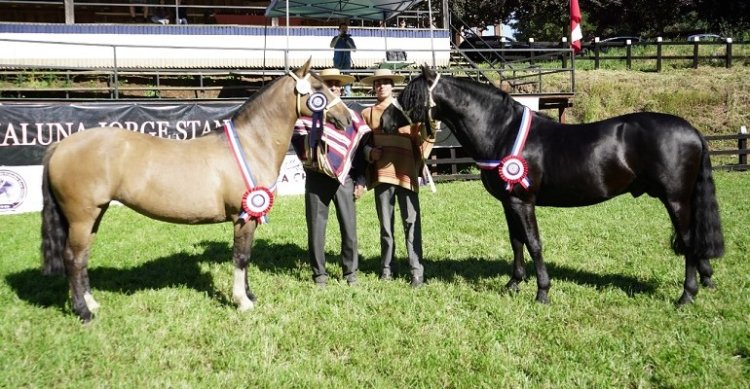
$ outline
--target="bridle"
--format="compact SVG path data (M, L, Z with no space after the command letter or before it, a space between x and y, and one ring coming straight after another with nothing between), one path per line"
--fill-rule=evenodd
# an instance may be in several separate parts
M296 112L298 118L302 116L301 111L301 98L312 93L312 87L309 81L310 73L306 73L303 78L300 78L291 70L286 73L296 80L295 90L296 98ZM328 110L338 104L343 102L339 96L335 96L335 98L328 102L322 110L324 119Z

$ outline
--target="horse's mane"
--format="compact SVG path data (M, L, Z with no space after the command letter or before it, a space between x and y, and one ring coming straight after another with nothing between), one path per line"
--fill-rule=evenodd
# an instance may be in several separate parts
M237 121L240 116L249 115L253 114L253 110L263 106L262 102L256 104L256 100L262 97L265 91L269 89L282 79L285 77L281 76L270 82L254 93L235 111L231 118L232 121ZM218 126L202 136L213 134L224 134L224 126ZM323 82L319 75L311 72L310 74L318 81Z
M409 113L413 121L420 121L425 118L427 113L425 104L428 100L428 90L429 86L427 81L423 75L420 75L409 82L398 96L398 101L402 107L410 107L411 111Z
M274 85L281 79L285 76L282 76L277 78L271 82L265 85L259 90L252 94L245 102L244 104L237 109L231 118L233 121L237 119L239 115L243 114L247 109L252 109L255 102L259 97L263 95L266 90L271 88Z
M522 104L512 98L509 94L494 86L489 84L479 83L466 79L449 76L442 76L439 82L445 82L462 90L469 91L471 95L483 102L483 107L492 106L502 106L511 107ZM427 116L427 103L429 99L429 89L430 85L424 75L420 75L407 84L399 96L398 100L402 106L411 108L411 120L420 121ZM546 120L553 120L549 115L537 111L534 116Z

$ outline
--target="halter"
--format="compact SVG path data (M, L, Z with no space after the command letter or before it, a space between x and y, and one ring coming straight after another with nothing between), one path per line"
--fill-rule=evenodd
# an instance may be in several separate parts
M436 73L435 79L428 89L428 95L429 99L426 103L427 111L428 126L435 129L436 132L440 122L433 119L432 114L432 108L436 106L436 103L433 97L433 92L439 81L441 76L440 73Z
M236 132L232 120L227 120L224 126L230 148L237 163L247 190L242 197L240 218L246 222L253 217L261 224L268 223L268 214L273 204L273 192L276 186L276 179L270 187L256 186L253 176ZM301 116L300 106L301 102L301 97L312 93L312 87L308 79L311 73L307 73L301 80L294 72L289 71L288 75L295 79L296 107L297 119ZM328 109L343 101L338 97L327 103L324 95L320 94L316 101L319 107L310 107L314 113L321 112L321 121L325 121L325 115ZM310 106L310 100L314 99L316 94L312 95L308 101L308 106Z
M289 75L296 80L295 90L296 94L296 109L297 117L302 116L300 111L301 103L301 97L310 94L312 91L312 87L309 81L310 73L305 74L305 76L301 79L293 72L289 70L288 75ZM323 110L324 114L331 108L337 104L344 102L337 96L327 104Z

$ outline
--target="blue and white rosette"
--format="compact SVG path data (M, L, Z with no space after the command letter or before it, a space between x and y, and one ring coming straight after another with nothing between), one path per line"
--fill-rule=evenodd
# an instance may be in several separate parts
M324 111L328 103L326 96L321 92L314 93L308 98L307 103L308 108L313 112L311 119L311 126L308 137L308 143L310 150L314 150L322 134L324 122ZM313 153L313 158L315 158L316 153Z

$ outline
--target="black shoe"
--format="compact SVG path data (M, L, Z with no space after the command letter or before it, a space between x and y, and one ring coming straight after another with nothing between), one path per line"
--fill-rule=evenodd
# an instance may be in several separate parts
M423 285L424 283L424 278L415 276L416 277L412 277L410 284L412 288L417 288Z
M328 280L327 276L323 275L323 276L314 277L313 280L316 286L322 288L326 286L327 284L327 280Z

